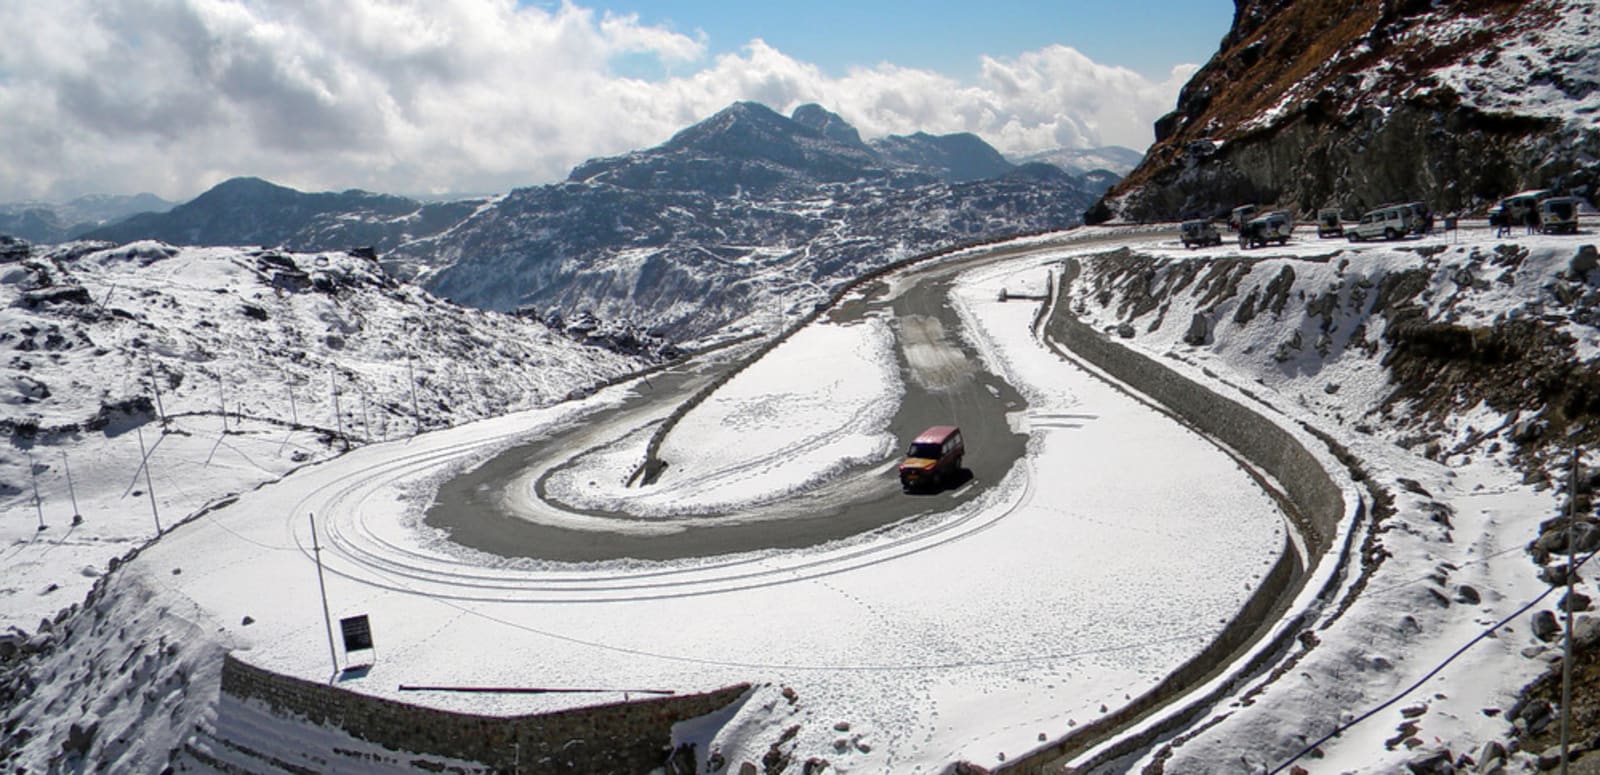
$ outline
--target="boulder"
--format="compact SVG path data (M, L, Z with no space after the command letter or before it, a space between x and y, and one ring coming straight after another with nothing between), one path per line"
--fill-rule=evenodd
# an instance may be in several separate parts
M1209 342L1209 323L1203 314L1196 313L1192 318L1188 329L1183 338L1184 343L1194 346L1203 346Z
M1569 267L1570 275L1576 279L1584 278L1588 273L1600 267L1600 253L1594 245L1582 245L1571 261Z
M1532 617L1531 626L1534 636L1542 642L1551 642L1561 631L1561 626L1554 613L1548 610L1543 610L1538 612Z
M1451 753L1447 750L1440 750L1430 752L1418 758L1406 762L1406 771L1414 775L1453 775L1457 772Z
M1492 740L1485 743L1480 750L1474 772L1481 775L1503 769L1507 754L1505 747L1498 741Z

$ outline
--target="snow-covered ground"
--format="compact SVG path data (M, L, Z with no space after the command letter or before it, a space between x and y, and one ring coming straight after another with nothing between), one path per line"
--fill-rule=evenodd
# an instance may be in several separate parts
M254 490L168 534L129 564L124 582L213 619L203 628L251 664L321 682L333 670L316 591L309 513L317 516L334 617L365 612L372 618L379 656L370 674L343 686L392 697L400 683L517 685L531 680L526 666L538 664L538 684L694 691L752 680L762 687L699 752L758 762L776 737L773 725L801 725L791 744L798 760L825 755L840 772L936 771L958 758L993 764L1066 733L1141 694L1214 637L1284 547L1287 527L1272 500L1232 459L1184 427L1040 348L1030 331L1037 304L997 302L999 287L1043 287L1047 268L1034 260L1014 273L988 271L955 297L989 360L1031 398L1028 411L1012 420L1030 434L1030 455L984 495L947 514L938 509L880 532L809 549L670 563L626 561L572 565L493 558L451 546L419 523L432 481L494 450L579 425L592 404L619 401L637 382L580 401L363 447ZM723 424L713 436L742 454L719 449L697 461L688 447L684 465L697 469L760 454L768 444L762 434L733 432L754 420L819 429L852 427L855 433L820 433L815 443L844 455L888 419L859 412L863 398L894 394L895 375L838 355L842 335L859 352L883 354L891 345L885 325L798 335L778 351L809 369L816 386L851 385L838 402L790 402L791 415L710 410L700 422ZM465 701L447 696L422 701L489 712L532 711L597 701L567 694ZM799 457L807 480L835 465L828 454ZM798 695L796 715L771 711L783 686ZM756 368L729 395L754 395L766 377ZM761 499L773 482L754 475L743 497ZM1145 461L1157 449L1169 461L1161 477L1151 476ZM850 742L837 748L840 721L850 724ZM52 750L41 738L35 756Z
M614 511L650 518L729 511L782 499L825 481L829 475L853 466L882 461L901 443L885 430L903 394L887 320L877 317L849 325L818 323L800 330L772 353L741 372L683 418L666 438L659 455L673 462L670 474L651 487L629 487L630 474L644 456L648 433L636 434L631 443L612 446L554 473L546 483L551 497L573 507Z
M242 248L182 248L144 241L118 247L86 242L38 249L29 259L0 264L0 409L11 443L0 452L0 626L36 633L39 622L78 602L111 561L209 505L354 445L406 437L423 429L560 401L569 393L645 367L646 361L571 341L534 321L454 306L385 276L373 261L343 253L301 254ZM170 417L165 434L155 418Z
M1544 521L1562 512L1563 497L1514 468L1507 417L1482 405L1455 414L1432 432L1443 452L1430 460L1406 402L1384 408L1395 387L1382 365L1389 351L1381 316L1370 313L1385 275L1425 269L1429 284L1419 297L1431 318L1477 329L1526 316L1546 316L1572 337L1576 356L1591 362L1600 352L1600 329L1564 314L1550 286L1594 235L1553 236L1517 234L1507 240L1476 226L1405 243L1352 244L1303 234L1287 247L1254 251L1255 264L1232 302L1210 309L1200 287L1175 292L1149 313L1132 319L1118 303L1102 304L1091 265L1072 302L1103 328L1130 324L1125 344L1155 356L1190 377L1312 423L1346 446L1397 501L1377 540L1387 555L1352 609L1316 630L1322 645L1307 652L1286 679L1273 682L1246 704L1236 695L1213 709L1227 718L1177 749L1165 771L1192 773L1274 770L1307 745L1398 695L1484 631L1548 590L1525 551ZM1512 724L1506 715L1520 689L1546 668L1555 645L1532 637L1528 612L1471 649L1392 706L1321 746L1319 755L1297 762L1313 772L1395 772L1423 753L1440 750L1477 755L1484 741L1505 739ZM1285 310L1243 321L1235 315L1254 289L1261 289L1292 271ZM1238 255L1231 246L1190 252L1170 242L1140 246L1136 252L1170 263L1205 255ZM1209 322L1213 340L1199 347L1183 341L1197 312ZM1306 310L1320 298L1327 317ZM1556 594L1534 609L1555 610Z
M104 634L103 655L162 637L182 669L153 666L143 675L183 680L202 701L225 650L254 665L321 682L333 671L311 555L310 513L316 515L333 616L368 613L378 648L372 671L340 685L368 694L397 697L399 684L554 685L697 691L751 680L759 688L716 730L684 724L681 735L733 762L757 762L788 725L801 729L786 745L797 763L821 755L839 772L931 772L961 759L994 766L1136 698L1213 638L1282 550L1287 528L1265 491L1214 445L1043 347L1031 331L1036 304L998 301L1000 288L1042 287L1056 260L1100 248L1047 247L1040 253L965 273L953 297L971 343L1029 402L1011 421L1029 436L1027 457L979 498L866 535L813 548L670 562L557 563L487 556L454 545L421 521L436 482L497 452L537 438L571 436L645 387L635 380L582 399L362 446L330 460L316 434L248 420L224 436L217 415L182 418L168 435L144 424L162 519L175 520L232 491L240 496L166 534L120 571L105 611L123 630ZM1331 615L1287 674L1245 702L1235 695L1215 708L1227 717L1178 749L1166 772L1224 772L1275 767L1307 742L1398 693L1483 629L1544 591L1522 549L1558 505L1552 492L1524 483L1504 452L1475 451L1429 459L1390 434L1376 408L1388 390L1378 358L1347 348L1355 323L1380 324L1362 312L1363 273L1432 263L1487 275L1488 232L1472 230L1418 242L1353 247L1303 236L1287 248L1255 252L1262 284L1292 264L1297 294L1333 290L1340 305L1334 359L1319 354L1320 321L1259 318L1206 348L1182 343L1194 299L1162 309L1166 324L1124 340L1199 380L1327 432L1350 449L1398 500L1378 540L1388 555L1351 609ZM770 452L770 434L809 430L820 454L796 456L781 473L749 472L703 494L703 507L753 502L819 481L840 459L870 457L888 419L865 409L898 394L897 375L879 360L894 346L888 327L870 321L847 328L817 323L734 381L676 432L714 441L674 449L674 465L710 475ZM1402 722L1460 753L1506 732L1504 713L1518 688L1546 665L1521 620L1425 683L1419 692L1325 746L1312 771L1391 772L1416 753L1388 742ZM74 723L105 722L149 736L151 749L104 743L95 759L110 767L153 767L207 708L174 710L178 694L140 704L88 703L72 714L94 655L54 653L19 713L34 735L16 748L15 765L48 770ZM85 525L115 524L129 546L153 535L153 514L140 497L138 433L130 423L109 434L80 433L67 448ZM40 476L50 528L34 529L32 493L5 496L5 583L56 584L59 597L84 589L111 553L71 555L61 514L66 477ZM1481 321L1522 313L1584 238L1516 237L1530 252L1511 283L1452 308ZM407 697L407 701L492 713L532 712L616 698L555 695ZM642 453L648 418L637 432L607 438L571 468L612 481ZM257 744L289 762L312 735L264 716ZM1188 252L1172 241L1130 236L1137 250L1174 259L1237 254L1230 247ZM13 589L0 613L32 632L38 601ZM1084 288L1070 301L1109 327L1123 319ZM1501 420L1481 410L1443 431L1458 437ZM766 399L799 389L838 392L838 401ZM1584 348L1597 346L1593 327L1573 327ZM590 487L582 474L567 481L564 498ZM1444 305L1455 289L1441 286L1427 298ZM670 519L670 501L639 510Z

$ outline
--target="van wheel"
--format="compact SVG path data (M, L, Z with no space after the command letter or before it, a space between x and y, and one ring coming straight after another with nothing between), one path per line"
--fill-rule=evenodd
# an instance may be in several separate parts
M1386 228L1384 233L1386 240L1393 240L1398 239L1398 235L1393 228Z

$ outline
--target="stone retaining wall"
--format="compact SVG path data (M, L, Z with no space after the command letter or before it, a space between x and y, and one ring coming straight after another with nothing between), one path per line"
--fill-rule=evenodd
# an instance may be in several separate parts
M503 717L465 714L417 706L270 672L247 664L230 655L224 660L221 689L232 697L262 701L277 714L300 717L313 724L339 728L354 737L391 749L482 763L499 771L526 773L643 773L662 767L672 752L671 725L711 713L734 703L751 688L746 683L704 693L608 704L551 713Z

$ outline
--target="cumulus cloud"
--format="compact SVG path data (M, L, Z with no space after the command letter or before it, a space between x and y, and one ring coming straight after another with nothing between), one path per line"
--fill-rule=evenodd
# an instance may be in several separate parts
M1150 141L1150 122L1167 110L1194 67L1180 67L1159 84L1123 68L1099 64L1068 47L1053 46L1010 59L984 58L976 83L961 83L941 74L885 64L833 76L755 39L735 53L709 57L705 39L567 3L554 10L520 5L513 0L308 0L295 4L244 0L56 0L50 3L0 2L0 28L17 31L0 51L0 199L65 199L82 193L151 191L180 200L234 175L256 175L310 191L356 187L388 192L493 191L557 180L581 160L651 146L737 100L756 100L784 112L803 102L819 102L854 123L865 137L914 132L975 132L1007 153L1117 144L1141 148ZM659 63L668 75L646 80L621 74L618 62L639 56Z

